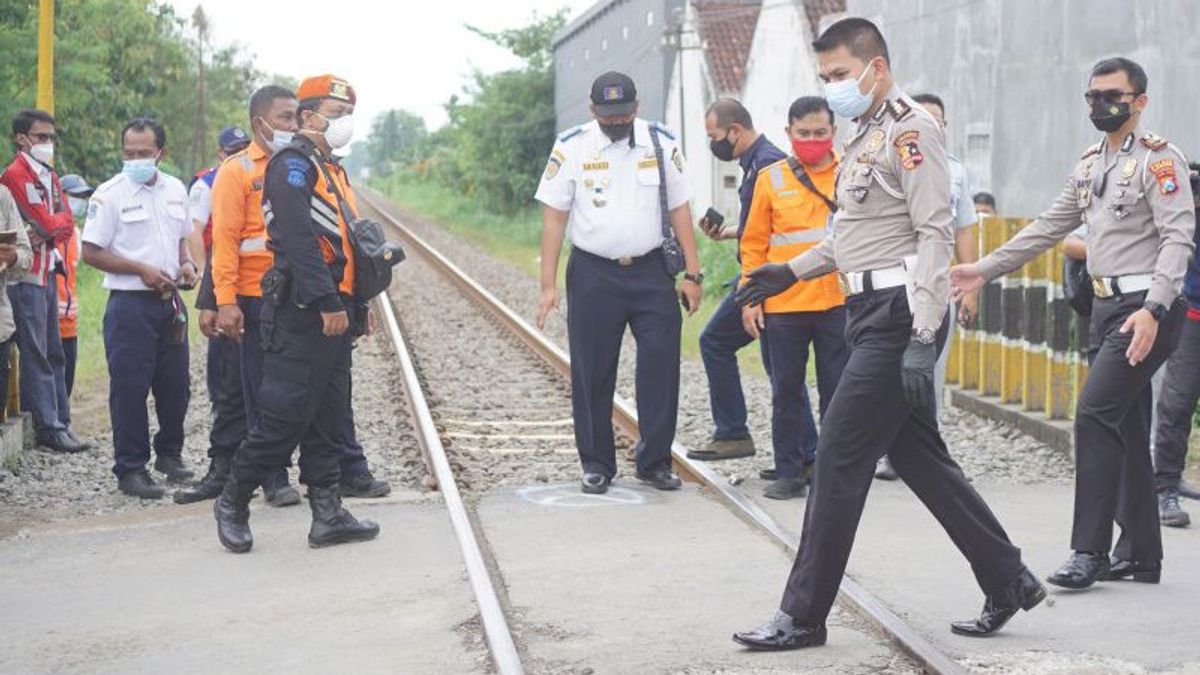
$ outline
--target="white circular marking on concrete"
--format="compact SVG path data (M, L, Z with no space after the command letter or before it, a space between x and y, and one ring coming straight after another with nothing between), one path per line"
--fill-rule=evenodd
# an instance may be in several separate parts
M606 494L584 494L577 483L545 486L530 486L519 488L515 493L523 500L542 506L565 507L633 506L642 505L647 502L645 495L627 488L611 486Z

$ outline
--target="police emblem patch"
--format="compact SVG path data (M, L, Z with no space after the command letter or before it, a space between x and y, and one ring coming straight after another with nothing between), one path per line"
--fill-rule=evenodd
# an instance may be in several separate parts
M97 215L99 207L99 203L93 200L89 202L87 214L87 219L93 219Z
M560 163L556 158L552 157L548 160L544 174L544 180L552 180L558 173L560 167Z
M876 152L883 146L885 135L882 129L875 129L868 138L867 149L870 152Z
M1134 158L1129 158L1123 166L1121 173L1122 177L1127 179L1132 177L1136 171L1137 168L1138 160Z
M912 171L923 162L923 156L918 146L919 132L915 130L910 130L902 133L893 141L893 145L896 150L902 166L905 170Z
M610 86L603 89L603 100L608 101L620 101L623 97L623 88L619 86Z
M284 160L288 172L286 179L289 184L295 187L304 187L307 182L308 172L311 168L311 164L308 160L297 157L285 157Z
M1167 195L1175 193L1178 189L1178 183L1173 159L1162 159L1150 165L1150 171L1154 174L1159 185L1161 195Z

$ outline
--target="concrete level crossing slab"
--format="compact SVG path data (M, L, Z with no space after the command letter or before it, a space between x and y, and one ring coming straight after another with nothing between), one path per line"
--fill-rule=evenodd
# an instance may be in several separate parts
M382 502L349 502L356 517L376 520L383 527L378 540L313 551L306 542L310 513L306 505L282 509L266 508L258 500L250 518L256 544L248 555L226 553L217 540L209 502L175 510L162 509L114 521L89 521L84 527L34 531L0 542L0 670L10 673L78 672L99 673L237 673L242 672L481 673L489 666L474 618L477 614L448 517L438 499L403 492Z
M949 621L976 616L984 601L968 565L930 513L901 481L873 483L847 572L935 644L970 667L986 672L1051 672L1126 673L1161 672L1200 673L1200 642L1196 638L1195 608L1200 606L1200 530L1163 528L1165 554L1163 583L1156 585L1106 581L1082 592L1048 586L1048 600L1031 612L1018 614L1000 634L988 639L966 638L949 633ZM992 484L977 480L975 485L1003 523L1011 539L1022 549L1025 562L1040 579L1050 574L1068 557L1074 487L1057 484ZM776 501L760 496L765 482L753 479L740 486L798 538L804 511L804 499ZM775 586L782 588L784 576L778 577Z
M514 631L528 652L530 672L563 673L848 673L909 672L909 663L853 615L837 612L830 628L830 647L806 652L754 653L744 651L731 641L731 634L770 619L778 606L782 579L791 564L785 552L692 484L674 492L661 492L627 479L617 481L606 496L582 495L577 484L508 489L485 494L477 510L482 529L500 570L517 619Z

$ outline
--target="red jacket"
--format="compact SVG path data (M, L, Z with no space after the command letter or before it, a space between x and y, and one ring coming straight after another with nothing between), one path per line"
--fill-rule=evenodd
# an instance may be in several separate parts
M23 153L19 152L0 177L0 183L9 188L23 220L48 242L33 248L33 261L27 276L19 281L46 285L47 269L52 263L50 253L55 243L68 240L74 230L74 220L65 194L61 188L57 174L51 171L53 194L48 195L36 172Z

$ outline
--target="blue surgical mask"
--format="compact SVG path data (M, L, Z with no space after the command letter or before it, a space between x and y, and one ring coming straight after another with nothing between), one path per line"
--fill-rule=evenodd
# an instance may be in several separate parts
M278 152L292 143L294 136L294 132L281 130L273 130L273 136L270 144L272 153Z
M139 159L125 160L123 167L123 173L133 182L139 184L147 184L156 176L157 169L154 158Z
M75 197L68 197L68 201L73 215L77 218L81 218L85 216L88 210L88 200Z
M862 93L859 88L862 80L870 70L869 63L867 67L857 80L845 80L827 83L824 86L825 96L830 109L839 116L851 119L859 117L869 109L873 99L872 94L879 81L875 82L867 93Z

